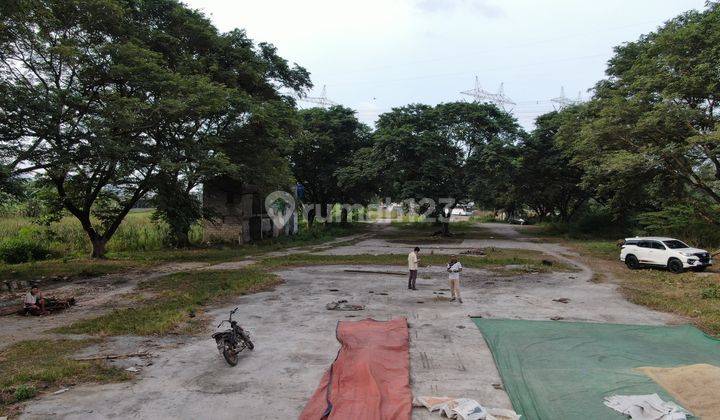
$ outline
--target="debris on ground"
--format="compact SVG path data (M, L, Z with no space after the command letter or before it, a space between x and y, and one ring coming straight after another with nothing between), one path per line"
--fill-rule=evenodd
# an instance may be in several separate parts
M559 298L557 299L553 299L554 302L564 303L565 304L569 303L570 299L568 298Z
M685 408L692 412L694 416L705 419L716 418L720 412L720 400L717 393L720 388L720 366L703 363L687 365L666 368L662 367L641 367L636 369L649 377L664 389L679 403Z
M480 248L472 248L474 249L469 249L465 251L463 251L459 254L466 255L485 256L486 254L484 249Z
M345 269L344 272L352 273L373 274L383 274L390 275L407 276L407 272L387 271L372 270L350 269Z
M554 316L550 318L551 320L555 321L559 320L563 320L564 318L561 316Z
M139 352L135 353L124 354L112 355L104 355L89 357L72 359L78 361L87 361L104 360L108 360L121 359L135 357L147 357L151 354L147 352Z
M495 408L487 408L481 405L475 400L464 398L421 396L413 399L413 406L418 407L425 407L431 412L435 412L450 419L475 420L519 420L520 416L512 410Z
M352 304L345 300L339 300L327 304L326 307L327 310L350 311L357 311L364 310L366 306L359 304Z
M63 388L58 390L54 392L53 391L53 395L56 395L64 393L68 391L70 389L68 388Z
M140 371L141 370L134 366L132 366L125 369L126 371L136 373Z
M551 266L555 263L553 261L544 259L543 258L542 263L543 265L547 266Z
M621 413L629 416L634 420L685 420L690 413L685 410L673 402L668 402L664 401L656 394L650 394L648 395L615 395L605 398L603 402L606 406Z
M504 389L501 383L492 383L493 388L498 390L502 390Z
M71 297L67 299L63 299L54 297L45 297L45 310L50 313L59 312L77 304L75 297ZM22 315L29 315L30 311L26 309L23 304L12 304L0 308L0 316L15 314Z

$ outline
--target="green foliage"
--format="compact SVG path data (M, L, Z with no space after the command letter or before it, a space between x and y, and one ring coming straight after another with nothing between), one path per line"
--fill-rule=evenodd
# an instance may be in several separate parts
M0 241L0 261L10 264L16 264L31 261L37 261L45 259L50 256L50 251L40 243L25 238L19 237Z
M701 295L702 299L720 299L720 285L716 284L711 284L710 286L702 290Z
M536 118L536 127L532 134L524 139L518 150L518 167L514 179L512 192L517 196L516 200L533 209L536 218L542 221L547 217L564 222L569 222L589 199L590 193L581 186L582 169L571 161L572 156L556 141L557 133L570 111L552 112Z
M456 102L443 104L432 107L425 105L409 105L381 115L378 121L371 159L377 172L381 194L399 199L411 199L419 200L426 197L434 200L437 207L431 215L438 216L444 204L440 202L440 198L452 198L458 201L473 199L478 203L495 208L515 208L515 202L506 200L514 164L515 144L522 133L513 117L490 104Z
M571 238L595 238L618 239L630 235L632 228L631 224L625 221L617 221L610 208L606 206L592 202L587 206L585 206L582 210L573 220L568 222L558 221L547 222L545 225L547 230L543 233L554 235L559 235Z
M28 385L22 385L18 386L15 390L13 395L15 402L18 402L33 398L37 394L37 390L34 386Z
M673 205L654 212L647 212L638 214L637 219L644 232L652 235L676 237L697 246L715 246L720 244L720 230L708 227L720 220L720 206L708 205L701 214L691 205ZM710 220L705 216L712 215Z
M705 11L689 11L669 21L657 30L616 48L607 70L608 78L596 84L594 98L588 103L570 110L558 134L559 139L574 156L573 162L584 169L583 186L596 190L595 198L611 207L614 215L620 218L639 212L660 210L678 203L689 206L709 220L718 221L708 209L708 203L720 205L720 138L717 133L720 123L719 103L717 99L720 76L716 70L720 59L720 3L708 2Z
M325 205L337 203L364 203L372 191L362 176L362 169L357 169L359 165L364 165L367 152L363 149L370 145L369 127L359 122L353 110L340 106L334 106L328 109L318 108L305 109L299 112L302 130L293 137L291 147L292 170L296 180L304 186L306 195L304 202L321 204L321 216L327 216ZM314 215L310 213L309 218L311 223Z
M311 85L306 71L278 57L273 46L265 44L254 45L241 30L220 34L203 15L174 0L131 2L116 0L84 1L46 0L13 0L0 4L0 25L4 30L1 39L0 106L4 111L0 126L0 162L4 162L1 181L39 170L57 194L58 202L80 222L92 244L94 257L101 257L129 210L154 187L158 175L172 176L182 183L185 196L208 177L229 172L244 180L261 172L276 180L286 164L282 153L277 153L283 135L294 122L294 101L278 92L283 86L298 91Z

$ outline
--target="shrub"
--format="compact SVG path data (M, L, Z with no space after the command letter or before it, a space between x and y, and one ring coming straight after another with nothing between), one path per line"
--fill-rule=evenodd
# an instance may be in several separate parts
M710 286L702 290L702 298L705 299L716 299L720 298L720 286L716 284L711 284Z
M39 243L28 239L12 238L0 242L0 260L6 263L13 264L46 259L50 254L49 250Z
M31 398L35 396L37 392L36 387L29 385L21 385L16 388L13 396L15 401L18 402L26 400Z

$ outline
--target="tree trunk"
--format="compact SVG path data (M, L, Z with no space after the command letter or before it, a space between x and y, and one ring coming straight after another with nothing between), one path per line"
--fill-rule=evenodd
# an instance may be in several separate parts
M308 211L307 216L307 220L308 228L312 227L313 224L315 219L315 211L314 207Z
M326 222L328 221L328 217L329 211L328 207L329 207L327 203L323 203L321 204L320 213L320 217Z
M348 210L346 207L342 207L341 212L341 223L342 225L346 225L348 222Z
M106 245L107 241L104 238L98 237L91 239L92 247L92 255L91 253L92 258L104 258L106 253Z
M181 248L187 248L190 246L189 233L190 227L188 227L187 230L183 230L181 231L175 232L175 235L176 247Z
M442 223L442 235L446 237L450 236L449 225L449 221L446 221Z

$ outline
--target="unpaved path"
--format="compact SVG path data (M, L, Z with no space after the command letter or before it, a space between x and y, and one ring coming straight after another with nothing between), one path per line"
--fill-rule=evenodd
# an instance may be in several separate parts
M338 238L319 244L293 248L257 255L244 257L239 260L214 264L203 262L177 262L162 264L155 267L72 281L64 284L51 286L46 292L46 294L66 298L74 296L79 304L68 309L49 316L40 318L32 316L24 317L14 315L0 316L0 350L18 341L47 338L58 338L50 330L69 325L79 320L96 317L109 312L113 309L127 307L129 303L125 297L133 292L139 283L170 274L198 270L236 270L254 263L257 257L280 256L326 250L343 243L350 242L369 236L368 234L358 234Z
M210 313L217 322L233 307L239 306L238 320L251 332L257 347L255 351L244 353L238 366L230 368L222 360L209 337L212 330L184 345L157 354L154 364L143 369L136 381L116 384L78 386L63 394L46 397L29 405L24 413L27 418L59 417L64 418L211 418L215 419L258 418L279 419L296 418L339 349L334 334L336 321L371 317L381 320L402 316L408 318L411 334L411 382L414 395L444 395L473 398L488 406L510 408L510 402L505 392L494 387L500 380L490 352L468 315L497 318L542 319L561 317L566 320L646 324L661 324L675 321L674 317L629 303L618 294L614 285L592 283L592 269L577 262L570 251L557 245L515 240L505 230L504 239L466 241L461 244L424 246L440 254L456 253L458 248L489 246L535 249L576 264L581 271L570 273L527 274L514 276L482 270L466 270L463 275L463 305L449 302L443 267L424 268L421 272L416 292L407 291L405 277L394 275L351 273L344 270L364 268L360 266L326 266L295 268L278 272L286 282L272 291L237 298L234 304ZM320 251L327 254L386 253L406 252L409 247L372 239ZM337 312L324 309L327 303L339 299L367 305L367 310L358 312ZM419 409L413 411L414 418L436 418ZM397 267L374 267L373 270L397 271ZM566 304L554 300L563 297L569 299Z

